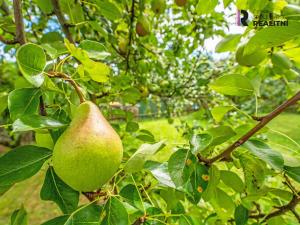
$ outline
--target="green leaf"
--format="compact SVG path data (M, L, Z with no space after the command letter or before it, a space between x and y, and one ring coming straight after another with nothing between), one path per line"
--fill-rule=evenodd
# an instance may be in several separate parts
M189 170L188 172L189 164L188 162L189 158L189 154L190 154L189 150L184 149L180 149L173 153L169 159L168 164L168 170L171 178L174 183L177 187L179 187L185 184L187 181L189 177Z
M208 185L202 196L205 201L209 201L211 198L215 198L216 196L217 187L220 181L220 172L218 168L216 166L212 165L209 169L208 181Z
M121 18L122 16L122 14L120 10L117 5L113 2L101 0L96 0L96 3L101 14L105 17L110 20L116 20Z
M218 43L215 49L216 52L218 53L230 51L234 51L239 43L241 38L241 35L239 34L231 34L227 36L224 39Z
M130 87L130 88L125 89L122 93L121 95L123 100L125 101L123 102L126 102L134 104L141 98L141 94L139 90L138 89L134 87Z
M222 170L220 171L221 179L224 183L226 185L234 190L239 193L242 193L244 190L245 186L242 180L236 173L230 171L224 170Z
M54 143L50 133L48 132L44 132L45 131L41 132L35 132L35 137L36 145L40 147L44 147L52 150L54 146Z
M126 201L133 206L141 210L143 210L143 203L141 201L138 190L135 185L131 184L129 184L122 188L120 192L120 196L122 196L125 200Z
M8 106L10 113L11 118L14 120L22 116L27 115L35 114L37 112L39 104L39 99L41 95L41 93L40 89L32 88L23 88L21 89L17 89L11 92L10 93L8 97Z
M284 166L284 170L285 170L288 176L289 176L296 181L300 183L300 166L298 167L296 167Z
M66 38L65 40L65 44L68 50L71 54L74 57L81 62L84 69L94 81L101 82L105 82L108 80L108 76L110 72L110 68L105 64L101 62L97 62L90 59L88 53L82 49L81 48L77 48L74 44L71 44Z
M176 187L172 180L168 171L168 164L166 163L162 163L151 161L147 161L145 164L145 169L149 170L153 176L157 179L162 186L166 186L168 187L175 188Z
M49 117L36 115L26 115L16 120L13 124L13 131L16 132L21 132L33 130L46 129L52 129L64 127L67 125L59 121Z
M193 136L191 140L192 149L191 150L194 155L196 155L200 152L201 152L207 148L211 143L213 139L213 137L209 134L203 133L205 134L201 134L193 135Z
M216 106L218 107L214 107L211 111L213 117L217 123L221 122L226 113L227 113L234 108L231 106Z
M235 207L235 205L231 197L225 192L219 188L217 188L216 193L216 201L219 206L220 207L225 210L226 213L229 214L234 211Z
M3 111L7 108L8 104L8 100L6 99L8 99L8 95L5 93L0 93L0 115L1 115Z
M9 190L12 186L13 185L0 185L0 197L2 195Z
M293 64L285 54L281 52L275 52L277 53L273 53L271 57L272 62L273 66L275 66L279 67L283 69L290 69L293 65Z
M51 2L51 0L36 0L36 2L38 6L43 12L43 13L48 14L50 14L53 10L53 6Z
M267 224L270 225L279 225L286 224L286 220L281 216L275 216L277 217L273 217L267 220Z
M69 216L66 215L64 216L57 217L46 222L41 225L66 225L66 221L68 220Z
M46 65L46 56L43 49L39 46L35 44L30 43L28 44L22 45L18 50L16 54L16 57L18 65L20 69L20 70L26 79L33 85L37 87L40 87L44 81L44 77L43 72Z
M110 67L109 67L105 64L101 62L96 62L92 60L86 60L88 61L84 61L83 66L84 70L88 73L91 78L92 79L97 82L105 82L108 80L108 76L110 73Z
M198 3L196 7L196 11L198 15L208 14L214 12L214 10L218 3L218 0L198 0Z
M102 225L127 225L129 224L129 220L127 211L126 209L120 201L115 197L110 197L105 206L105 209L106 215L101 224Z
M52 59L56 59L57 58L61 55L66 54L68 53L67 49L63 43L61 42L52 42L50 43L45 43L41 45L46 52Z
M90 204L84 205L82 206L72 213L68 215L58 217L44 223L42 224L45 225L82 225L86 224L89 225L99 225L100 213L100 207L93 203L88 203Z
M126 131L129 132L136 132L139 128L139 124L135 122L129 121L126 125Z
M281 153L278 152L271 149L268 145L261 141L252 139L253 140L249 140L244 144L242 145L245 147L251 152L259 158L267 163L274 169L282 170L284 165L284 160L281 154Z
M40 195L42 200L48 200L53 201L59 206L63 213L67 214L73 212L77 207L79 200L79 192L78 192L74 190L66 184L58 177L54 171L53 167L49 167L47 171L45 179Z
M234 75L225 75L216 79L216 80L209 85L212 89L219 93L226 95L241 96L246 96L253 95L254 91L254 89L249 79L246 77L242 75L232 74Z
M269 190L270 195L271 194L275 197L280 199L281 200L287 201L291 201L293 197L293 193L289 191L284 190L275 188L273 188Z
M55 43L59 42L62 43L64 39L63 39L62 35L58 32L54 31L49 32L44 34L43 35L41 39L41 42L44 43ZM43 1L43 2L52 1L50 0L45 0L47 1ZM37 1L41 1L43 0L39 0Z
M242 205L240 205L236 207L234 215L236 225L246 225L248 220L248 213L249 215L248 209L247 209Z
M278 46L283 44L284 43L297 37L300 35L300 22L293 21L289 21L289 22L288 26L274 27L270 26L260 30L250 39L245 48L245 54L249 54L254 52L258 46L261 48L269 48Z
M80 43L79 47L86 51L89 57L89 58L97 60L102 60L109 56L111 56L110 55L109 51L108 53L106 47L102 44L98 42L89 40L84 40Z
M211 128L208 130L207 131L213 138L213 140L210 145L212 146L219 145L225 142L231 138L232 137L236 135L236 134L231 127L225 126L217 126L219 127Z
M28 146L22 146L14 149L10 151L1 157L0 158L0 185L10 185L19 182L28 178L32 176L38 172L46 160L51 157L52 151L45 148L41 148L36 146L26 145Z
M259 192L262 188L264 184L266 176L265 165L261 160L257 159L252 156L247 155L243 155L239 156L240 162L243 169L244 175L245 187L248 194L255 194Z
M223 0L224 8L228 7L229 5L233 0Z
M10 225L27 225L28 223L28 218L27 213L23 206L21 208L13 212L12 216L11 217L11 221Z
M189 181L186 185L187 196L189 200L190 201L194 204L198 204L203 193L206 189L208 184L209 177L209 173L207 167L201 164L197 163L193 172L190 177Z
M124 170L128 173L138 172L138 171L142 170L146 161L157 152L164 147L164 145L165 141L160 141L160 142L153 144L142 144L138 150L132 155L125 165Z

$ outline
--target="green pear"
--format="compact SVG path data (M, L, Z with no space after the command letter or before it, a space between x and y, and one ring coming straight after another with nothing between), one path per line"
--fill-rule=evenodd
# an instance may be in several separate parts
M86 192L98 189L110 180L120 166L123 154L123 150L122 143L118 135L104 117L96 105L91 102L84 102L78 106L70 125L64 133L60 137L54 146L53 155L53 167L58 176L67 184L76 190Z
M262 49L258 49L254 52L250 54L245 55L244 53L245 45L243 45L239 47L236 53L236 60L240 65L245 66L255 66L259 64L267 57L267 53L266 51Z
M188 0L175 0L176 5L181 7L185 6Z
M122 55L126 55L128 50L128 40L124 38L120 38L118 45L119 51Z
M157 14L160 14L164 12L166 8L166 4L165 0L152 0L151 7L153 12Z
M139 36L143 37L150 34L151 26L150 28L150 23L146 17L144 16L140 16L138 20L136 26L136 32Z

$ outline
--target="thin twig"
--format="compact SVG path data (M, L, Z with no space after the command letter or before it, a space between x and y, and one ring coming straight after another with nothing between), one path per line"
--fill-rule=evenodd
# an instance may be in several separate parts
M51 0L54 10L54 12L61 26L63 31L66 36L67 39L72 43L74 43L74 41L71 33L69 29L69 26L65 19L64 15L63 15L59 4L59 0Z
M40 96L40 101L39 105L40 109L40 115L44 116L48 116L47 115L46 109L44 101L43 96Z
M297 205L300 201L300 197L299 197L295 195L294 195L292 199L287 205L280 207L275 211L269 214L264 218L263 222L265 222L271 218L274 217L284 214L289 211L290 211L294 210Z
M61 78L67 81L74 87L75 91L76 91L81 103L85 102L86 101L84 96L81 90L79 85L70 77L66 74L61 72L57 72L51 71L52 72L48 72L47 75L52 78Z
M261 121L253 128L238 140L231 145L224 151L216 156L210 159L206 159L198 157L199 161L203 162L207 164L211 164L215 162L224 158L226 158L237 148L243 144L247 141L260 130L265 127L268 123L284 111L289 107L297 103L300 99L300 90L299 92L289 99L282 104L273 111L267 115L263 117Z
M107 196L107 193L106 192L102 192L100 188L99 190L98 190L94 192L82 192L82 193L89 201L93 201L100 197Z

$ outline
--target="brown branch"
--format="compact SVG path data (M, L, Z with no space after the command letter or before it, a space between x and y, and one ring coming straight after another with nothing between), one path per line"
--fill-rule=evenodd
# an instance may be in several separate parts
M126 70L127 72L130 66L129 63L129 58L131 53L131 49L130 49L132 41L133 33L133 26L135 14L135 0L132 0L131 11L130 24L128 45L128 51L126 57Z
M73 39L72 35L69 29L70 25L66 22L64 15L63 15L59 4L59 0L51 0L54 10L54 12L61 26L63 31L66 36L66 37L71 43L75 43Z
M107 196L107 193L106 192L102 192L100 189L94 192L82 192L82 193L89 201L93 201L99 197Z
M299 216L295 210L295 209L297 205L300 201L300 196L299 198L300 191L298 194L294 195L291 201L286 205L279 207L274 211L268 214L258 213L260 214L253 215L249 215L249 218L256 219L263 219L262 223L266 222L273 217L279 216L284 214L289 211L290 211L294 214L298 221L300 221L299 218Z
M74 87L75 91L76 91L81 103L85 102L86 101L84 96L81 90L79 85L70 77L66 74L61 72L57 72L51 71L52 72L48 72L47 75L52 78L61 78L67 81Z
M143 216L138 218L134 221L132 225L141 225L146 222L146 215Z
M46 109L44 101L43 96L40 96L40 101L39 105L40 109L40 115L44 116L48 116L47 115Z
M22 45L26 43L25 32L24 28L24 24L22 10L22 0L13 0L14 17L15 21L16 29L16 36L15 40Z
M292 199L287 205L280 207L275 211L269 214L264 218L263 222L265 222L271 218L274 217L284 214L289 211L290 211L294 212L293 211L297 205L300 201L300 197L299 197L295 195L294 195Z
M268 123L284 111L290 106L296 104L300 99L300 90L299 92L289 99L283 103L273 111L267 115L263 117L261 121L253 128L247 133L238 140L236 141L221 153L218 155L210 159L206 159L200 158L198 157L199 161L207 164L211 164L219 160L229 157L232 152L247 141L260 130L265 127Z

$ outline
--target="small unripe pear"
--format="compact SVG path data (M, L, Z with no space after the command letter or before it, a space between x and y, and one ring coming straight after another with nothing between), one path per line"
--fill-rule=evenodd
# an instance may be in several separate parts
M124 38L120 38L118 45L119 51L122 55L126 55L128 50L128 41Z
M181 7L185 6L188 0L175 0L176 5Z
M150 23L146 17L145 16L141 16L138 20L136 26L136 32L139 36L143 37L149 35L150 33L151 28L150 27Z
M97 190L111 179L119 167L122 159L123 149L121 139L111 126L103 116L97 106L91 102L85 102L80 104L75 113L72 121L67 129L60 137L54 146L53 155L53 167L58 176L67 184L76 190L87 192Z
M165 0L152 0L151 6L154 13L159 14L163 13L164 12L166 8L166 4Z

